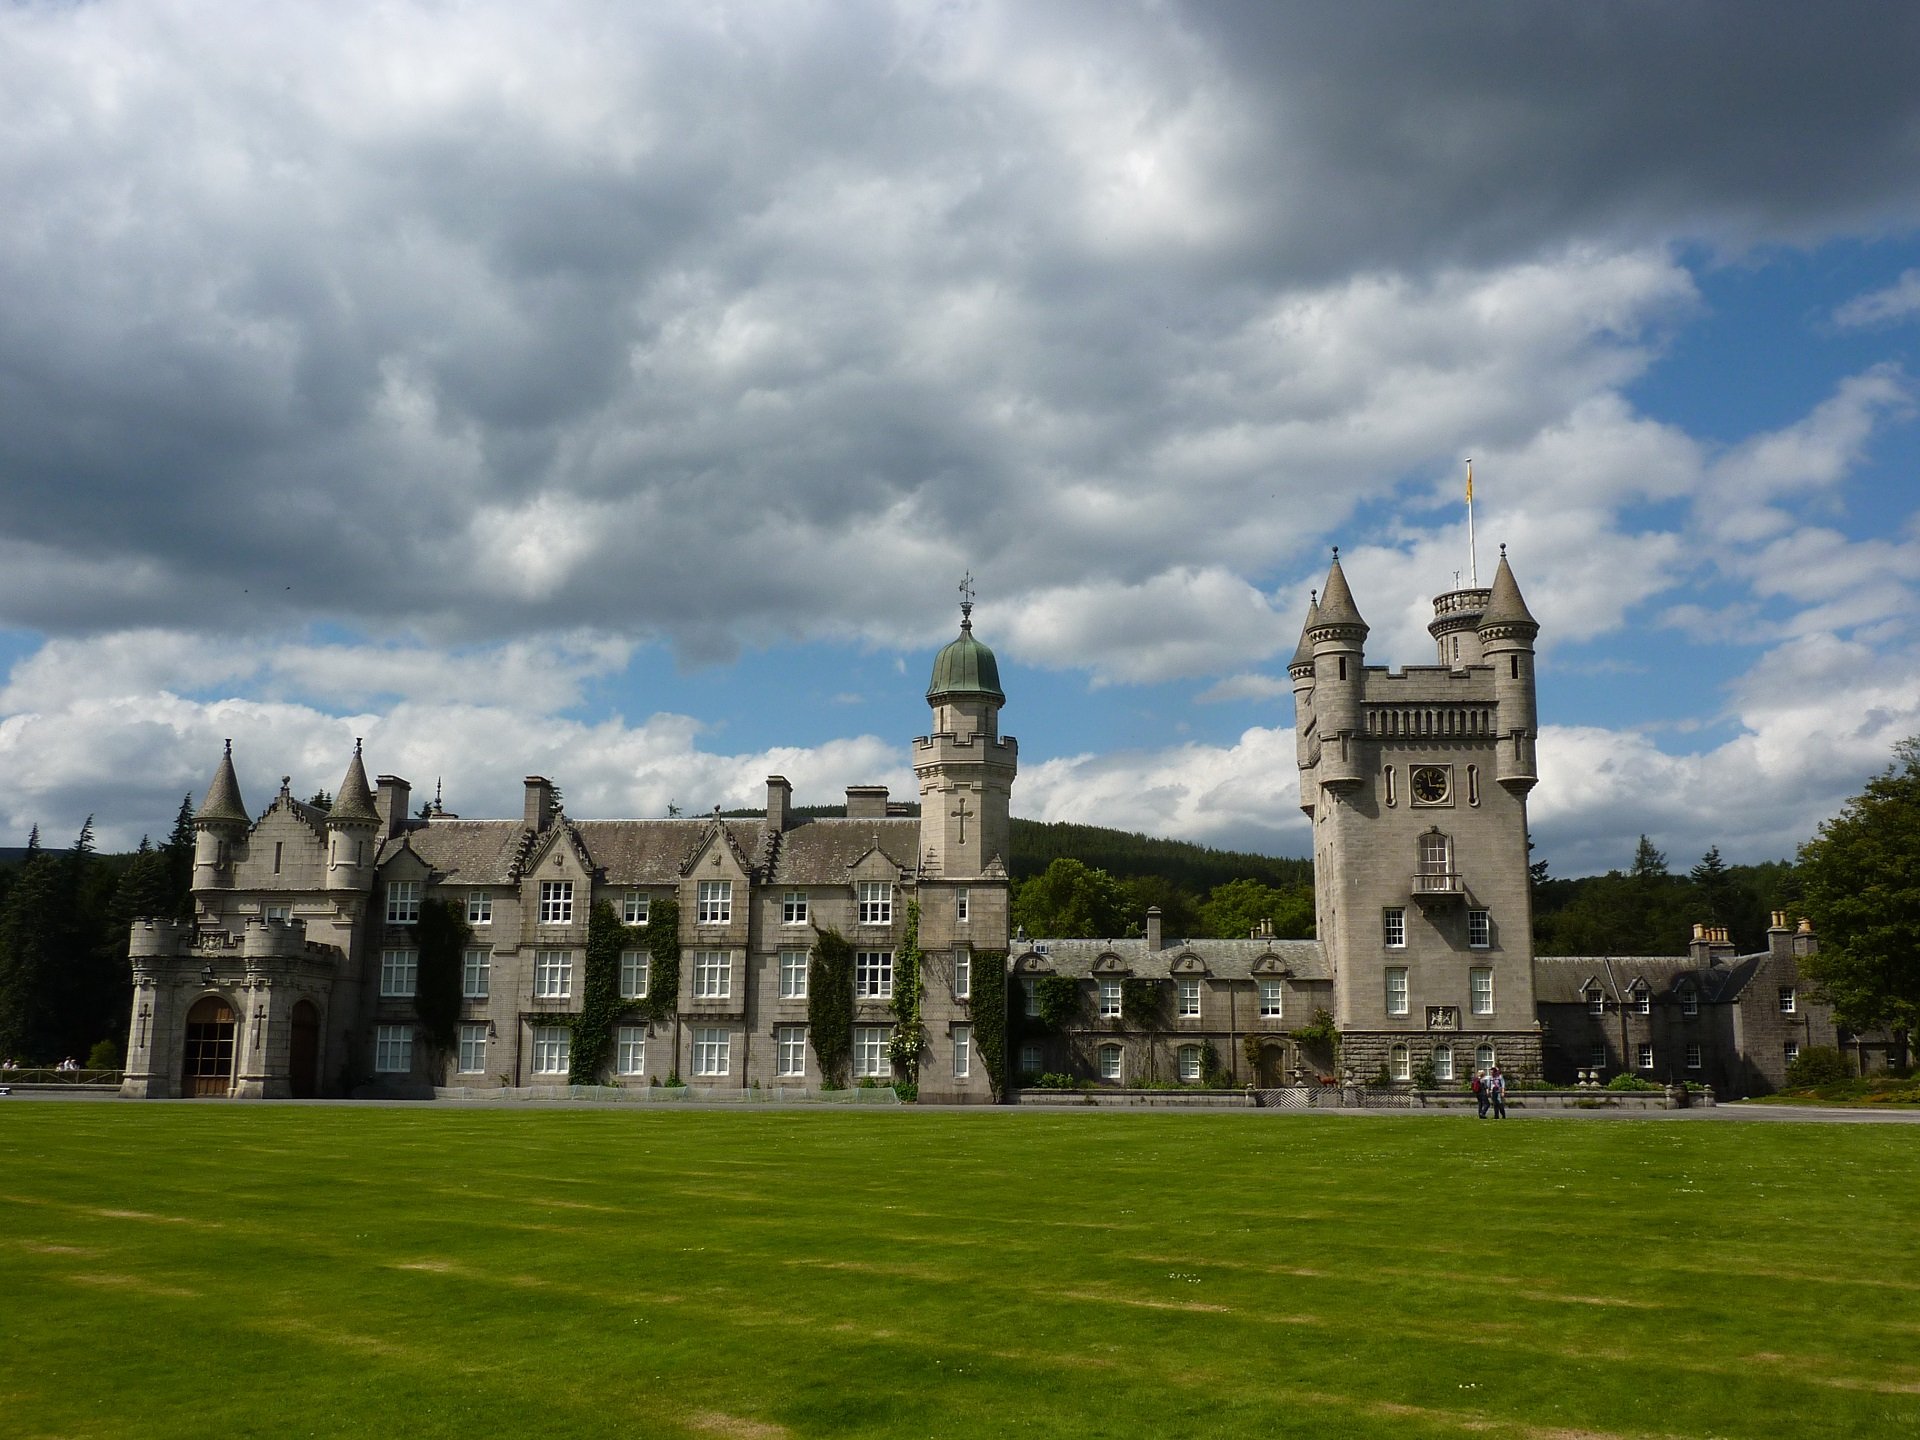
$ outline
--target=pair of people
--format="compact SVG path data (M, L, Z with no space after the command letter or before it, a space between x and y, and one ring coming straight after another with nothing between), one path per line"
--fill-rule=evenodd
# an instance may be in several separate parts
M1473 1079L1473 1090L1477 1102L1479 1118L1486 1119L1491 1108L1494 1118L1506 1119L1506 1081L1500 1068L1496 1065L1491 1070L1476 1073Z

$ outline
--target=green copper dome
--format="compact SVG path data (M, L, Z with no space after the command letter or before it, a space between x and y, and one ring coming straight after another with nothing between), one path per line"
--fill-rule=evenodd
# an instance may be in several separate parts
M930 702L946 697L974 696L988 698L1000 704L1005 704L1005 696L1000 686L996 659L991 649L973 637L970 618L963 618L960 635L941 650L935 662L930 684L926 693Z

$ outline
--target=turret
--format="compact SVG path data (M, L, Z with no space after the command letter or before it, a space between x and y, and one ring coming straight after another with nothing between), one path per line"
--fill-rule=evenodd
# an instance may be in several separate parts
M1501 545L1501 559L1477 633L1484 661L1494 669L1498 746L1495 777L1508 788L1524 793L1538 781L1535 748L1537 725L1534 670L1534 642L1540 628L1526 607Z
M922 809L922 862L931 874L949 877L981 876L992 861L1011 862L1010 793L1017 766L1017 741L999 734L998 717L1005 700L993 651L974 637L971 622L971 581L963 586L961 632L936 658L926 696L933 713L933 733L914 742L914 761Z
M1288 667L1296 708L1295 720L1297 763L1302 773L1300 791L1301 808L1310 815L1314 812L1317 787L1314 777L1304 772L1312 771L1317 761L1318 745L1313 702L1314 680L1313 632L1319 620L1318 594L1310 595L1310 604L1299 642Z
M250 825L231 758L231 739L226 739L223 756L207 792L192 820L195 837L193 888L197 890L225 886L231 884L234 850L243 839Z
M361 743L359 739L326 821L328 836L327 889L363 891L370 889L381 821L363 765Z
M1484 662L1477 628L1491 595L1487 588L1460 588L1435 596L1433 601L1434 617L1428 628L1436 643L1439 663L1455 670L1461 670Z
M1343 789L1361 782L1361 704L1364 664L1364 644L1369 628L1357 609L1341 568L1336 546L1313 630L1313 709L1320 748L1317 775L1320 785Z

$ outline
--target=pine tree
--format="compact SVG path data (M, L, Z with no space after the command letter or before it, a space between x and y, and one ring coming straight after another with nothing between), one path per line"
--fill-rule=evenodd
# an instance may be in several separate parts
M1668 874L1666 854L1654 846L1648 836L1643 833L1639 838L1629 874L1636 878L1663 877Z
M160 852L167 857L167 881L171 903L163 913L179 920L191 920L193 911L191 893L195 844L192 797L189 793L181 802L173 828Z
M1724 926L1732 922L1732 882L1729 869L1725 864L1715 843L1689 873L1689 877L1695 885L1700 906L1711 923Z

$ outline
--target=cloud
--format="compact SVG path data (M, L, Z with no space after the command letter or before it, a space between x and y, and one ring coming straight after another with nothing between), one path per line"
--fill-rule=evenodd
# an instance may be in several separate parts
M1866 328L1900 323L1920 313L1920 269L1904 271L1894 284L1856 297L1836 308L1833 317L1834 323L1843 328Z

